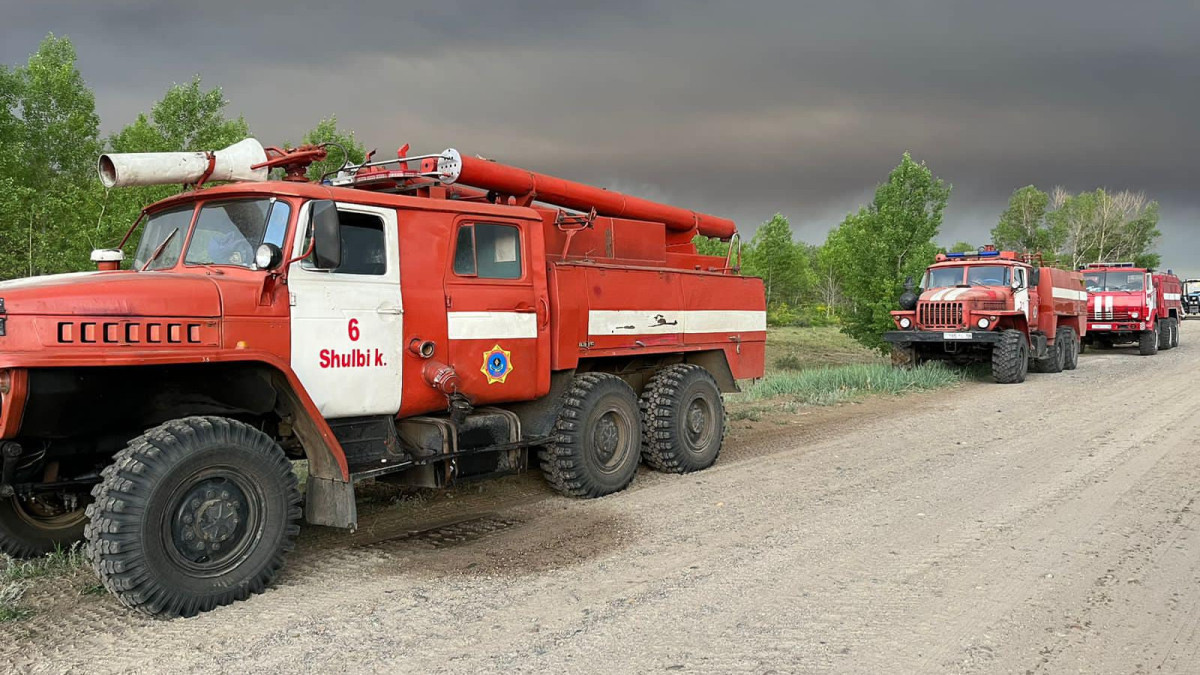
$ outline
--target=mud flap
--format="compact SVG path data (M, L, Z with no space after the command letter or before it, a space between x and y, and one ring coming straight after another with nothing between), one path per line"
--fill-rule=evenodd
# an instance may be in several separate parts
M347 482L316 477L309 475L305 495L305 520L310 524L355 530L357 525L357 514L353 482Z

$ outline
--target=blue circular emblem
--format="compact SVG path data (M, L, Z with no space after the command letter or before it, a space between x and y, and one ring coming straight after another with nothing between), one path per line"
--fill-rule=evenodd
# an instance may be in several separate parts
M501 352L495 352L489 355L486 367L488 376L498 378L503 377L508 371L508 360L505 354Z

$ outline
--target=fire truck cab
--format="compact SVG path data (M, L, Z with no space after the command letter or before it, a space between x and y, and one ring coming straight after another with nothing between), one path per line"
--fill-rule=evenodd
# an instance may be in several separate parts
M1023 382L1030 367L1039 372L1055 373L1076 368L1080 339L1084 332L1085 295L1079 274L1050 267L1032 265L1033 258L1021 258L1013 251L999 251L989 245L976 252L939 254L924 276L918 291L909 290L899 299L902 309L891 313L897 329L884 334L884 339L892 344L892 364L906 368L932 359L960 364L990 362L994 379L1001 383Z
M1088 334L1084 344L1107 349L1125 343L1137 343L1140 355L1154 355L1160 350L1171 349L1179 344L1179 324L1184 315L1182 284L1172 272L1157 273L1150 269L1137 267L1131 262L1117 263L1091 263L1082 268L1089 298Z
M460 478L524 470L532 461L565 496L596 497L624 489L642 463L665 472L695 472L715 463L726 431L722 394L763 373L765 326L763 283L738 273L734 244L728 257L698 255L691 239L699 232L731 241L737 231L730 221L445 151L358 165L320 183L305 180L304 171L326 148L268 149L247 141L220 152L107 155L99 162L102 179L111 186L183 182L194 187L146 208L128 270L121 249L95 252L99 271L0 282L0 549L14 556L36 555L84 537L100 581L126 605L156 615L190 615L258 593L271 581L298 531L300 521L352 529L358 521L353 486L366 478L436 488ZM308 460L303 499L291 461ZM285 171L284 180L265 180L272 167ZM214 187L200 187L209 177L233 181Z

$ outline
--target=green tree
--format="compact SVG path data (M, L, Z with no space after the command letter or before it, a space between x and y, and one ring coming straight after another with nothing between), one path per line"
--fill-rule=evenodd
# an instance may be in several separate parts
M777 213L771 220L760 226L744 251L744 274L762 277L764 284L768 310L784 309L777 314L785 318L802 304L812 284L812 275L805 249L793 242L791 229L787 218Z
M70 40L48 35L24 66L0 70L0 137L4 150L0 164L0 276L5 278L73 270L81 254L86 261L86 237L81 235L99 211L94 179L94 163L101 146L93 96L76 67L76 52Z
M853 301L843 316L843 331L866 346L885 351L881 335L893 326L890 316L907 276L919 278L938 250L933 240L938 233L951 188L933 175L925 163L916 163L906 152L900 163L877 189L871 204L848 216L829 236L826 246L841 278L841 290Z
M1001 215L999 222L991 231L992 242L998 249L1009 249L1022 252L1040 252L1050 257L1062 248L1065 238L1065 232L1060 222L1047 218L1050 195L1031 185L1015 190L1011 196L1007 208Z
M1058 255L1060 262L1073 268L1088 262L1107 262L1132 261L1143 266L1153 267L1159 265L1160 257L1154 250L1161 233L1158 229L1159 209L1157 202L1148 200L1144 194L1127 191L1111 192L1101 189L1074 195L1058 187L1052 199L1053 209L1046 217L1064 232L1064 242Z
M306 174L310 180L318 180L325 174L341 168L344 161L354 165L362 163L366 154L364 146L357 140L353 131L345 131L338 128L336 115L322 120L311 130L304 135L301 145L314 145L322 143L337 144L346 150L346 156L336 147L328 147L328 159L311 164Z
M723 242L719 239L707 237L702 235L696 235L693 239L693 243L696 247L697 253L702 255L719 256L723 257L727 256L729 247L729 242Z
M108 144L112 152L170 152L219 150L250 136L250 129L242 116L232 119L225 116L225 109L229 103L220 88L204 89L200 77L196 76L188 84L173 84L160 100L153 105L149 114L142 113L131 123L109 137ZM144 207L178 192L180 186L167 185L103 189L101 198L103 210L89 240L93 248L115 245Z
M948 248L939 248L937 252L944 253L975 252L979 248L968 242L962 241L958 241Z

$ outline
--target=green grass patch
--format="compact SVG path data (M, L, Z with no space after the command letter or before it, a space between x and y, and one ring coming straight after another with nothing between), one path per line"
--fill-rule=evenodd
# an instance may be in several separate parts
M804 405L830 405L870 394L896 394L931 390L952 385L963 381L965 373L961 370L948 367L938 363L930 363L911 370L893 368L889 365L877 363L859 364L815 368L799 371L782 371L769 373L761 380L748 387L742 394L731 397L736 402L751 402L769 399L780 399Z
M766 350L766 365L768 374L778 371L797 371L826 366L868 363L881 364L887 362L879 353L865 348L844 334L836 327L786 327L782 328L770 328L767 333Z
M7 582L14 582L25 581L45 577L66 575L73 574L86 564L82 548L82 543L78 542L67 548L60 548L39 558L24 560L19 560L6 557L3 569L0 572L0 581Z

